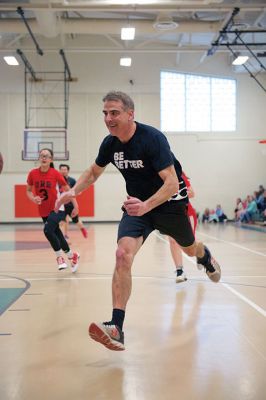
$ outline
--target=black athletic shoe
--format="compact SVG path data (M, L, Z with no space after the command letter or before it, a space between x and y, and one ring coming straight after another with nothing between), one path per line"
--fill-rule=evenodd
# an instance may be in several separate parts
M205 269L205 271L210 280L214 282L218 282L220 280L221 276L221 269L218 263L212 256L209 250L206 246L204 246L205 252L205 254L203 258L197 258L197 263L198 269L202 269L202 265Z
M91 323L88 331L91 338L96 341L102 344L106 347L111 350L117 351L121 351L125 350L124 341L124 334L118 326L106 322L102 323Z
M180 268L176 270L176 283L178 283L183 282L187 280L187 278L182 268Z

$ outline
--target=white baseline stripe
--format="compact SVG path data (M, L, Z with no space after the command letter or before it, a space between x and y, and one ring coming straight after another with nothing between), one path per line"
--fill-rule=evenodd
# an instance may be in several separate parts
M266 254L264 253L253 250L241 245L237 244L233 242L232 242L217 238L217 237L209 235L200 231L197 231L197 234L199 234L209 238L214 239L216 240L230 245L241 249L252 253L258 255L265 257L266 257Z
M111 280L113 276L109 275L111 276L80 276L58 277L26 277L25 279L28 281L52 281L71 280L75 281L76 280ZM164 276L138 276L132 275L133 280L134 279L168 279L172 280L172 277ZM250 278L248 279L257 278L266 278L266 275L262 276L237 276L231 275L229 276L223 276L223 279L238 278ZM204 276L202 279L197 276L199 275L190 275L190 280L196 280L200 281L204 280L205 282ZM0 283L6 281L13 281L18 279L16 278L0 278ZM211 282L210 281L206 279L207 282ZM0 289L4 289L2 288L0 287ZM22 287L18 287L16 288L20 288Z
M248 304L262 315L265 317L266 317L266 311L255 303L250 300L231 287L227 284L226 283L222 283L223 286L225 287L234 294L242 300Z
M26 280L31 282L36 281L45 281L43 282L50 281L54 281L71 280L75 281L80 280L110 280L112 279L112 275L108 276L102 276L94 277L90 276L86 277L76 277L78 276L72 277L73 276L67 277L51 277L31 278L32 277L25 278ZM171 279L172 281L172 278L163 277L159 276L160 277L148 276L132 276L133 279L160 279ZM4 279L0 279L0 282L5 281L11 281L15 280L11 278L6 278ZM2 288L0 288L0 289L4 289Z
M250 305L252 307L258 312L265 317L266 317L266 311L253 302L237 291L225 283L221 283L222 285L242 300L246 303ZM235 244L231 242L229 242L204 234L206 236L228 244L234 245L237 247L242 247ZM153 233L160 239L166 243L168 243L168 240L167 240L157 233L155 232ZM263 256L266 256L265 254L253 251L247 248L243 247L243 249L250 251ZM195 264L196 262L190 257L186 256L191 262Z

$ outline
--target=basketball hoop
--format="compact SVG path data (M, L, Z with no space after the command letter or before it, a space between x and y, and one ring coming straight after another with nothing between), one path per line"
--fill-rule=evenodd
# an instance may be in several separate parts
M266 139L262 140L261 141L260 139L259 144L263 145L261 147L261 151L264 156L266 156Z

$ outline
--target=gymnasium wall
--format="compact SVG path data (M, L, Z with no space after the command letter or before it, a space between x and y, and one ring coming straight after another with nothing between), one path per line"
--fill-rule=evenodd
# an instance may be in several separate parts
M266 137L266 93L246 74L235 74L232 69L225 54L217 54L200 62L201 54L181 54L178 64L175 54L134 54L131 68L119 67L119 54L93 54L87 53L75 54L66 52L72 75L79 80L70 84L68 147L70 154L71 175L77 178L80 174L96 157L99 145L107 133L102 114L102 98L106 92L112 89L125 91L133 97L136 107L135 120L153 125L160 129L160 70L164 69L226 77L237 78L237 132L201 133L180 133L167 135L173 151L181 162L186 172L190 177L197 196L192 202L198 211L202 211L206 207L215 207L217 203L221 203L226 213L232 218L236 197L244 197L256 190L259 184L266 184L266 156L263 156L258 140ZM0 178L1 186L0 199L1 203L0 222L31 221L36 219L14 218L14 185L25 183L28 171L36 166L34 162L22 161L21 154L23 146L24 112L24 66L8 67L1 59L0 66L1 81L0 94L0 150L4 157L4 168ZM95 205L94 216L83 220L108 221L120 220L120 206L126 194L122 176L111 165L95 184ZM58 54L48 53L43 59L31 52L28 57L32 65L47 71L62 68ZM261 78L266 86L265 74Z

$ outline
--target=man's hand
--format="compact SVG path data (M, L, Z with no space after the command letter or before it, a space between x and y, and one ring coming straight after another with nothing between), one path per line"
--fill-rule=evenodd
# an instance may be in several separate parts
M150 211L147 206L146 203L135 197L127 196L127 200L123 203L123 205L129 216L141 216Z
M61 206L62 205L70 202L75 196L73 190L68 190L70 191L63 192L60 196L56 201L54 211L57 212Z

